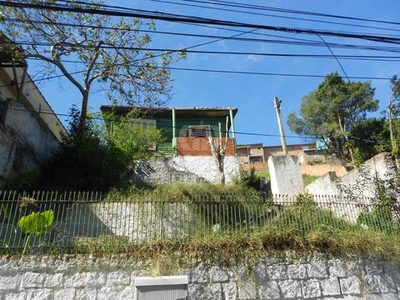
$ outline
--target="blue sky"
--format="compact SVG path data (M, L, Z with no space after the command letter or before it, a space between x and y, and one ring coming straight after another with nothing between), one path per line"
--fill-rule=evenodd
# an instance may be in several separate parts
M381 110L386 109L390 95L389 79L351 79L355 77L388 78L395 74L399 74L400 59L389 61L360 60L339 58L339 62L333 56L350 55L399 56L400 49L399 45L373 42L362 40L321 35L284 33L275 31L257 30L251 33L241 34L241 38L265 39L271 42L260 42L238 41L227 39L222 40L153 34L153 46L171 49L182 49L208 42L213 42L193 49L207 51L246 52L242 55L230 54L188 54L186 59L176 63L174 67L186 69L199 69L256 73L260 74L244 74L171 70L174 83L170 106L227 106L239 108L235 121L238 144L259 143L266 145L280 145L279 132L273 102L274 96L278 96L281 101L282 115L288 144L304 143L305 139L291 132L286 124L287 115L292 111L298 111L303 97L315 89L327 73L336 72L345 77L342 67L351 80L369 81L376 90L376 99L380 100ZM108 0L107 4L140 9L230 21L282 27L390 36L400 36L400 25L336 18L319 17L314 15L287 13L280 13L267 8L275 8L385 21L399 22L400 0L373 0L361 1L357 0L335 1L330 0L276 1L247 0L203 1L165 0L165 2L146 0L124 0L114 1ZM40 89L56 113L67 114L73 102L79 104L79 95L65 85L63 79L39 84ZM224 36L228 37L237 34L228 27L202 26L156 21L157 30L195 34ZM98 111L100 105L109 104L99 91L92 95L89 105L92 111ZM324 58L291 56L289 57L252 55L248 53L328 55ZM358 46L397 47L392 52L365 50ZM324 42L357 46L350 48L324 46ZM261 6L256 10L237 7L238 4ZM318 43L320 46L303 46L305 41ZM233 28L245 32L251 28ZM286 43L276 43L271 40L280 40ZM287 44L297 41L297 45ZM226 6L230 3L237 6ZM316 78L309 75L322 76Z

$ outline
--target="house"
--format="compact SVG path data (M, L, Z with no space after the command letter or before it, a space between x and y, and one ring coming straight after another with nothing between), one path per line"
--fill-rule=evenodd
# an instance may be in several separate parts
M27 62L22 60L18 61L12 58L10 54L11 47L16 47L5 36L0 34L0 174L1 178L10 179L29 171L38 170L41 163L45 161L58 147L63 133L66 132L64 127L27 73ZM0 187L5 183L0 179Z
M258 144L237 145L237 151L240 161L241 164L264 163L265 163L268 156L268 155L265 148L264 148L262 143L256 143Z
M283 153L282 146L280 145L269 146L265 146L261 143L254 143L256 144L237 145L237 154L239 158L242 170L247 171L253 168L256 170L262 170L268 168L267 163L269 157L273 155L278 155ZM295 144L287 145L287 150L289 155L294 155L296 156L302 153L309 153L314 157L316 154L313 152L317 152L317 148L316 143L305 143L303 144ZM304 161L305 159L301 160Z
M287 145L286 149L287 149L289 155L297 155L302 151L306 151L317 150L317 145L315 141L311 143L293 144ZM278 154L282 154L283 152L281 144L276 146L268 146L264 147L265 150L267 154L267 158L272 155Z
M237 108L223 107L143 107L121 106L101 106L102 115L113 113L116 117L127 114L133 110L135 111L135 117L133 121L139 122L145 126L151 125L161 130L163 136L165 140L164 144L156 145L154 149L155 154L163 157L152 162L153 174L152 180L160 182L171 181L165 178L175 177L188 178L192 176L198 180L204 180L214 182L217 177L217 171L209 142L209 136L219 140L221 127L221 136L225 139L226 123L228 125L226 155L224 160L225 168L225 174L227 182L235 176L239 176L239 162L236 155L235 130L234 125L234 118L237 112ZM158 178L154 180L154 176Z

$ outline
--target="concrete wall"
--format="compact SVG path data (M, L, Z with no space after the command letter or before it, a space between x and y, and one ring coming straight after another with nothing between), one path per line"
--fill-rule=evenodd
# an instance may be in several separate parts
M26 299L61 300L84 299L135 299L135 279L142 276L153 276L184 275L188 276L188 300L249 300L280 299L318 299L323 300L342 299L355 300L368 299L373 300L400 299L400 264L388 261L375 261L371 259L347 258L316 254L310 254L297 257L283 254L281 257L267 256L259 258L244 258L235 265L228 267L212 261L206 263L194 262L184 265L175 262L169 263L168 259L139 260L127 255L112 255L108 256L94 255L81 256L77 255L5 257L0 257L0 300Z
M177 157L151 160L144 162L140 162L135 169L135 174L132 179L134 183L160 183L183 182L199 182L203 181L218 182L218 174L214 159L212 156L175 156ZM238 157L232 156L226 156L224 160L224 166L226 181L228 183L234 178L240 176L240 166Z
M73 203L60 203L54 208L56 215L53 226L40 238L33 237L32 242L31 253L36 253L36 249L41 250L41 245L48 245L55 248L67 249L101 243L102 238L124 243L125 245L129 242L140 242L165 238L181 238L189 236L192 232L204 225L204 221L196 217L195 206L184 202L169 202L166 198L164 202L156 201L142 202L138 201L120 202L107 202L87 204ZM0 245L2 249L7 248L7 242L18 248L23 249L26 237L19 228L15 228L12 223L0 222Z
M13 177L18 174L33 170L37 170L40 164L44 161L57 149L59 142L52 132L40 122L34 114L36 114L29 111L27 107L20 103L11 100L7 112L7 116L4 124L0 124L0 175L6 178Z
M9 101L8 105L0 105L5 111L1 110L0 115L5 116L0 122L0 176L7 178L13 177L21 173L38 169L39 164L45 160L50 156L51 152L57 149L61 137L61 133L65 133L65 129L47 102L31 80L29 76L24 77L22 68L15 69L15 74L12 68L0 68L0 83L2 87L0 90L0 100L4 103ZM20 83L24 79L22 90L18 97L16 85L9 85L12 81ZM14 74L17 78L15 81ZM0 180L0 187L2 183Z
M374 197L374 185L371 181L372 178L377 178L381 180L387 180L395 177L395 164L389 153L381 153L372 158L364 163L359 169L355 169L341 177L340 179L335 176L331 173L326 174L309 185L305 189L308 193L316 195L339 195L340 193L337 185L342 185L344 189L348 189L353 193L357 192L360 197Z
M272 156L268 158L268 166L270 174L271 184L271 190L274 195L295 195L299 194L303 192L303 181L297 156L280 155L278 156Z

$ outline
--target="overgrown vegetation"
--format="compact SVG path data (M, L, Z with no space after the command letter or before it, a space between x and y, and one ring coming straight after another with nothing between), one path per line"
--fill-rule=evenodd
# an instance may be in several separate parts
M86 127L85 139L81 139L78 133L80 118L80 111L74 106L71 110L71 116L68 135L63 138L59 151L53 154L52 158L43 165L42 175L33 188L60 190L86 190L106 191L122 185L138 160L149 158L152 154L151 148L162 141L160 130L153 127L149 128L143 128L138 124L132 124L130 115L123 117L119 117L117 121L113 123L112 129L106 130L103 124L98 124L95 117L86 119Z
M366 226L369 228L379 228L384 231L389 231L398 230L400 215L400 205L399 201L400 189L399 178L393 174L387 174L383 179L374 174L368 168L359 168L360 175L356 183L350 186L339 186L341 193L351 200L354 200L360 198L362 194L368 192L373 200L374 209L362 213L358 219L358 223Z
M315 176L307 174L304 174L302 175L303 181L304 186L306 186L314 181L319 177L317 176Z
M182 254L186 257L201 257L205 258L218 257L218 259L231 260L247 254L253 257L273 251L315 251L342 254L371 255L400 260L400 224L398 218L387 218L388 207L384 205L371 206L360 215L357 222L346 220L334 207L323 208L313 200L312 196L305 194L299 195L293 203L284 205L262 200L256 190L242 185L177 184L173 185L160 185L151 189L139 190L135 188L111 191L104 201L116 202L133 201L150 204L153 210L156 206L167 212L168 203L188 203L191 210L187 223L194 222L190 234L181 234L171 237L161 235L150 240L132 241L126 236L104 235L90 237L84 235L76 237L73 245L70 249L51 250L76 253L123 253L144 258ZM29 219L39 215L38 207L34 205L22 215L13 213L8 206L3 205L0 218L17 216L16 222L23 216ZM27 234L41 235L52 225L52 217L38 223L38 231L27 223L22 226ZM151 218L150 214L144 214L145 219ZM42 212L46 212L46 206L41 206ZM3 248L2 253L10 251ZM41 247L46 251L50 247ZM36 252L41 249L31 248ZM186 226L192 225L180 222ZM9 250L13 244L8 244Z
M230 260L242 257L247 254L253 257L275 251L313 251L326 252L335 254L375 256L395 260L400 260L400 231L397 224L395 230L388 232L384 227L378 226L366 228L358 223L351 223L335 216L334 212L327 209L319 208L309 195L300 195L294 204L283 208L277 215L270 219L262 226L250 232L236 232L218 231L205 235L193 236L189 238L163 239L150 241L138 244L132 243L122 243L111 238L103 237L97 239L77 241L73 250L79 253L84 252L127 252L140 257L171 256L178 253L183 254L187 257L194 257L209 258L216 255L218 259ZM113 248L114 244L119 246Z
M110 145L103 139L99 133L94 120L90 118L86 120L86 139L81 139L78 134L80 118L80 112L75 106L71 110L71 119L69 123L69 132L67 136L64 136L59 151L53 154L52 158L43 165L41 177L37 184L41 189L68 190L96 190L105 191L110 187L118 184L121 178L121 174L125 174L127 167L123 158L123 152L119 149Z

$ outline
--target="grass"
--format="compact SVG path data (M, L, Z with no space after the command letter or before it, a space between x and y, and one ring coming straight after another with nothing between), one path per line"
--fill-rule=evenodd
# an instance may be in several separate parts
M124 253L140 257L149 257L172 255L176 253L189 257L215 257L228 261L244 255L255 256L277 251L315 251L351 255L372 255L400 261L400 235L399 224L395 223L385 211L373 210L361 215L358 220L364 224L350 223L336 216L333 212L321 208L307 195L299 195L296 202L271 213L269 209L271 203L260 199L257 191L242 184L220 186L205 183L194 185L184 184L162 185L146 189L137 189L115 190L109 193L106 201L149 200L178 201L190 201L194 206L199 205L200 209L195 210L195 214L200 214L202 227L202 220L211 220L206 229L186 237L182 236L172 239L157 239L145 242L135 243L122 236L81 237L76 239L74 246L67 252L76 253ZM202 209L200 204L205 202L213 210ZM232 207L241 213L231 218ZM262 209L254 210L251 205L255 203ZM209 229L216 224L221 226L215 231ZM250 217L256 217L256 223L249 223ZM64 248L59 252L64 253Z
M264 169L266 170L255 171L255 176L258 178L264 179L266 181L270 180L270 174L268 169Z
M80 246L78 242L73 250L78 253L85 252L125 252L142 257L155 257L176 253L184 254L188 257L196 257L209 258L214 256L221 260L231 261L244 255L257 256L268 252L285 251L297 251L301 252L316 251L326 253L349 255L370 256L393 260L400 261L400 231L394 227L390 232L377 228L366 228L358 224L350 223L336 216L329 210L320 208L306 196L301 196L296 203L281 210L279 214L268 221L262 226L251 231L236 231L224 232L223 230L206 234L201 234L185 238L183 237L172 240L154 240L138 244L132 243L120 243L115 247L115 240L102 238L101 242L94 240L84 240ZM114 247L106 244L111 242Z
M304 174L302 175L303 181L304 186L306 186L314 181L320 177L316 176L313 176L308 174Z
M141 199L146 200L154 200L173 201L185 199L189 200L194 199L208 199L209 201L234 200L242 200L240 199L253 200L259 198L258 191L249 187L244 184L237 184L217 185L209 183L190 184L180 183L159 185L154 187L150 187L143 189L131 188L123 190L113 190L109 192L105 200L106 201L114 201L123 200L125 201L130 199L139 200Z

